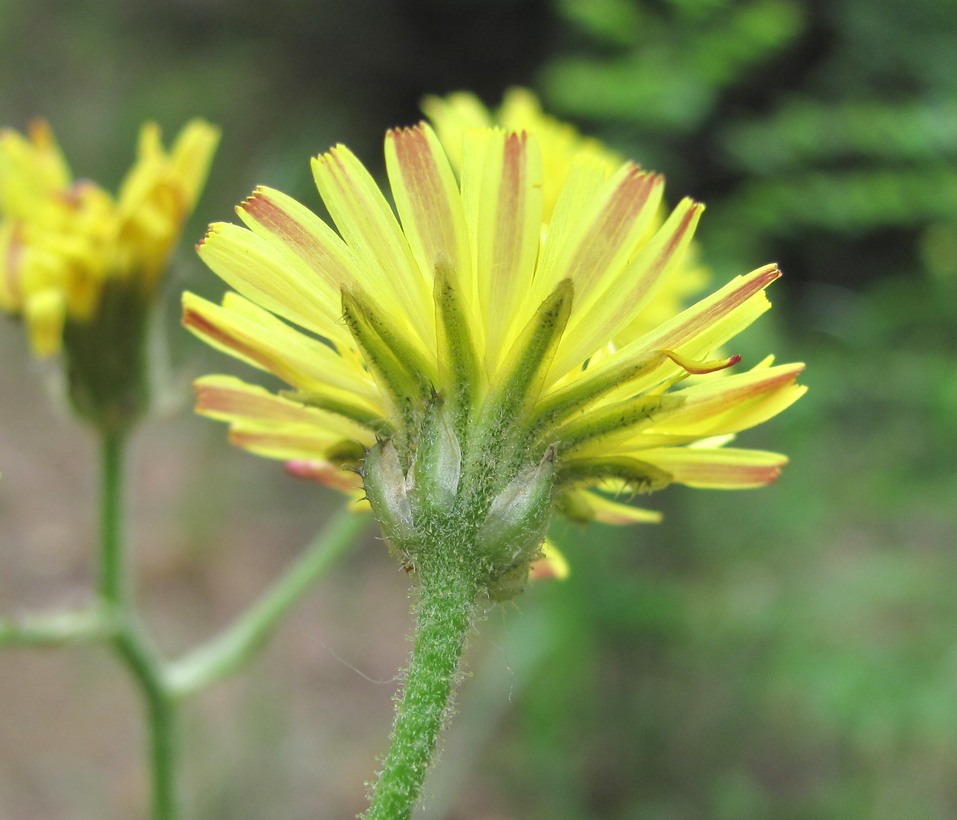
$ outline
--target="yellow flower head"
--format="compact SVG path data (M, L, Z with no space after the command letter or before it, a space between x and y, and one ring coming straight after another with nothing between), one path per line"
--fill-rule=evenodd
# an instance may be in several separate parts
M223 375L198 380L198 412L230 423L232 442L259 454L290 461L293 471L367 496L393 545L414 566L423 530L455 521L488 550L489 593L504 598L522 587L554 507L575 519L623 523L656 518L606 495L652 491L673 482L712 488L750 488L774 481L786 459L778 454L723 446L736 433L774 416L800 396L800 364L773 366L770 357L740 375L710 375L737 362L737 357L713 359L715 352L769 308L764 289L780 275L773 264L751 272L649 330L635 331L668 276L681 264L703 206L685 198L656 231L648 232L659 211L664 180L627 162L614 167L590 150L573 155L546 222L543 151L535 134L482 126L464 132L457 175L445 146L428 125L388 132L384 151L395 212L360 161L341 144L313 160L313 176L337 230L282 193L261 186L236 210L245 227L214 223L198 249L203 260L232 287L220 306L185 293L184 324L212 346L279 377L290 388L277 394Z
M64 327L68 321L89 322L97 315L104 289L110 283L122 284L144 302L149 301L175 244L203 186L218 139L218 130L196 119L183 129L169 152L163 148L157 126L149 123L141 129L136 163L127 174L116 199L91 181L74 180L47 124L36 122L26 137L8 129L0 135L0 309L25 317L34 351L44 357L60 351Z

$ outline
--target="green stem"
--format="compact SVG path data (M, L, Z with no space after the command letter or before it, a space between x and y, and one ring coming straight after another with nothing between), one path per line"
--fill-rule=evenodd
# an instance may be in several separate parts
M283 575L274 582L254 605L247 610L225 631L168 667L167 680L172 691L179 696L197 691L230 674L249 660L274 632L283 616L314 584L355 541L356 536L369 524L367 516L344 510L320 533Z
M122 541L122 500L125 445L125 436L121 433L103 430L101 443L100 552L98 590L101 598L112 606L125 609L128 604L128 586L125 554Z
M152 820L174 820L178 816L175 762L175 712L173 700L164 680L162 661L136 620L128 565L128 557L122 533L125 439L123 432L106 429L102 431L101 480L101 542L98 589L103 605L111 614L118 627L112 641L112 647L139 687L143 697L147 714L152 792Z
M0 618L0 646L21 647L48 647L96 643L113 638L117 630L114 620L102 606L91 606L80 609L59 611L13 618Z
M126 622L114 642L114 648L141 690L146 708L148 723L148 739L152 793L152 820L174 820L178 815L176 756L176 716L174 700L164 681L162 663L141 630L133 622Z
M477 573L469 561L460 560L462 553L455 550L445 551L441 542L432 553L437 560L416 566L420 587L416 613L415 641L402 698L397 710L390 748L374 789L370 808L364 817L368 820L403 820L410 817L435 750L438 735L443 726L457 681L459 663L474 616L478 586Z

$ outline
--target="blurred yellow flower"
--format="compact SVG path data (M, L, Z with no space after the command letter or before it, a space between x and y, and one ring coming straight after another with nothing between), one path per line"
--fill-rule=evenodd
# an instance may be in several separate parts
M132 298L147 303L202 189L219 136L217 128L196 119L185 126L168 152L163 147L157 125L148 123L141 128L136 162L127 174L115 198L94 183L74 178L46 122L35 122L26 137L9 129L0 135L0 309L25 318L34 353L45 357L60 351L66 322L89 323L97 316L105 286L120 283Z
M184 325L215 348L279 377L292 389L277 394L230 376L208 376L197 381L198 412L229 423L233 443L264 456L291 461L293 469L343 490L362 493L360 476L335 469L344 465L364 471L365 489L393 542L409 541L433 503L477 505L490 541L512 544L518 512L555 507L574 519L627 523L656 517L601 494L650 491L674 482L709 488L751 488L774 481L787 458L778 454L723 446L737 433L776 415L805 391L795 383L802 364L774 365L770 356L745 373L712 378L738 357L711 359L721 347L769 308L764 289L780 275L773 264L736 278L715 293L648 329L642 318L671 274L681 268L703 206L684 198L656 231L664 180L627 162L616 164L593 148L569 154L566 172L548 212L545 149L536 133L477 126L449 147L425 123L386 134L386 164L396 213L361 162L341 144L313 160L314 179L338 232L298 202L273 189L260 187L236 210L245 226L214 223L198 249L202 258L231 288L220 306L185 293ZM531 555L540 547L548 516L536 512Z

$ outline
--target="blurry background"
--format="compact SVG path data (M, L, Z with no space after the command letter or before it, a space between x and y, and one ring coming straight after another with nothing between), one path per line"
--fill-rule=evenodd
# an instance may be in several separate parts
M715 284L775 259L786 275L769 293L776 306L734 348L752 362L772 349L781 361L806 360L809 395L781 417L741 437L742 444L787 452L793 461L776 487L727 495L674 488L650 499L666 523L641 529L555 527L574 571L567 583L538 585L481 624L455 722L426 788L424 818L940 818L957 816L957 361L957 4L928 0L585 0L324 0L33 1L0 4L0 121L21 130L36 116L48 117L77 175L114 187L131 161L139 122L157 118L169 138L193 114L222 125L224 140L171 276L157 337L157 409L132 448L131 514L143 604L160 645L173 655L212 633L258 593L341 502L330 493L286 477L278 465L229 449L222 426L191 415L190 378L228 365L177 327L178 295L186 286L216 299L223 289L189 248L259 182L273 185L320 209L307 158L342 140L380 174L383 129L416 121L422 95L469 88L494 105L509 85L530 85L551 110L668 177L671 201L689 193L709 204L699 235ZM408 581L371 534L312 592L249 671L189 701L182 712L187 819L347 818L363 808L364 784L385 748L397 670L406 660L409 617ZM146 799L137 699L110 658L94 649L0 653L0 819L119 820L140 816ZM61 409L54 369L30 361L21 328L0 316L0 610L6 614L85 601L94 542L95 451L90 436Z

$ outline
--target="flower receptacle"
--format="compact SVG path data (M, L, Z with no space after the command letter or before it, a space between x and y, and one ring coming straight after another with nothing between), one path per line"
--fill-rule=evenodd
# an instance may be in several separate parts
M366 495L392 548L413 571L434 559L435 544L442 543L442 549L462 552L460 558L475 568L478 584L494 600L509 599L523 590L531 564L538 558L553 511L555 449L549 446L538 462L517 471L499 463L488 463L484 493L461 482L463 449L447 417L441 398L436 396L425 413L414 453L401 454L394 440L381 441L368 450L362 470ZM439 532L448 537L435 538ZM403 461L411 465L405 471Z
M97 312L90 320L71 319L66 322L63 333L63 344L70 401L78 414L105 432L122 432L131 428L147 409L149 397L145 347L149 305L132 282L111 279L103 288Z
M477 543L489 558L494 569L487 589L493 600L508 600L524 590L530 564L539 558L553 511L555 448L550 446L539 463L524 469L493 498L487 515L477 535Z

